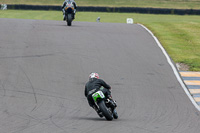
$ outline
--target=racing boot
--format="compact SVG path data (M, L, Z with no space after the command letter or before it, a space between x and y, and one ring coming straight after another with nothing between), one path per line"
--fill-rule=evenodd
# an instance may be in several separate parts
M116 101L113 100L111 95L109 95L108 98L110 101L111 105L113 108L113 109L117 107Z
M63 21L67 20L66 19L66 16L64 14L63 16Z
M67 20L66 19L65 15L65 11L63 7L62 11L63 15L63 21Z
M73 18L74 19L75 19L76 9L74 9Z
M100 118L101 117L102 119L103 115L102 112L94 105L92 108L96 111Z

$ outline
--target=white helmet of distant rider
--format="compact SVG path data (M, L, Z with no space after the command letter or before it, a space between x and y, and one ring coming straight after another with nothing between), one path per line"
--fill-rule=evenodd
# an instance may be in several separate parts
M89 79L91 79L95 78L99 79L99 74L97 73L92 73L89 75Z

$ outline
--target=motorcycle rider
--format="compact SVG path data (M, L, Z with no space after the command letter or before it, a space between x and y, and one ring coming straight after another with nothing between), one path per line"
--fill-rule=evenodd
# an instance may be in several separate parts
M104 94L106 98L110 99L111 102L114 108L117 107L116 103L112 98L111 93L111 89L110 85L107 84L104 80L100 79L99 78L99 74L97 73L91 73L89 76L89 81L86 83L85 88L85 97L87 97L88 102L91 107L97 112L100 117L103 117L102 113L95 104L93 100L92 95L93 94L99 90L103 86L104 88L100 90L104 93Z
M72 3L74 6L74 12L73 17L75 20L75 15L77 6L75 1L73 0L65 0L63 3L62 7L63 17L63 21L67 20L66 19L65 12L64 6L65 7L67 2L72 2Z

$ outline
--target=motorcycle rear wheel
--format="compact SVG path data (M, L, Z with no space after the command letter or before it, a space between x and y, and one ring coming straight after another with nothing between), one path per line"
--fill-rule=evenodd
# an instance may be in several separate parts
M99 102L98 105L101 111L107 120L111 121L112 119L113 121L113 117L112 110L108 108L107 107L105 104L105 102L103 100Z

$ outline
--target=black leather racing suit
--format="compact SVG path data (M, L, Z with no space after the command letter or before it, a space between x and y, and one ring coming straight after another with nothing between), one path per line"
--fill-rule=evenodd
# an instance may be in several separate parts
M73 3L74 7L75 11L74 9L73 17L75 20L75 15L77 6L76 2L74 0L70 0L71 2ZM65 12L64 8L66 5L66 4L69 0L64 0L66 1L63 2L62 9L64 17L64 21L65 19Z
M73 0L71 0L73 4L75 9L77 8L76 2ZM64 1L62 6L62 10L66 5L67 1Z
M98 91L100 88L101 87L103 86L104 88L102 91L106 97L107 97L111 96L111 92L110 91L111 87L104 81L101 79L91 78L93 79L89 79L91 80L87 82L85 86L85 95L87 98L88 102L91 107L93 107L95 104L92 98L92 94Z

